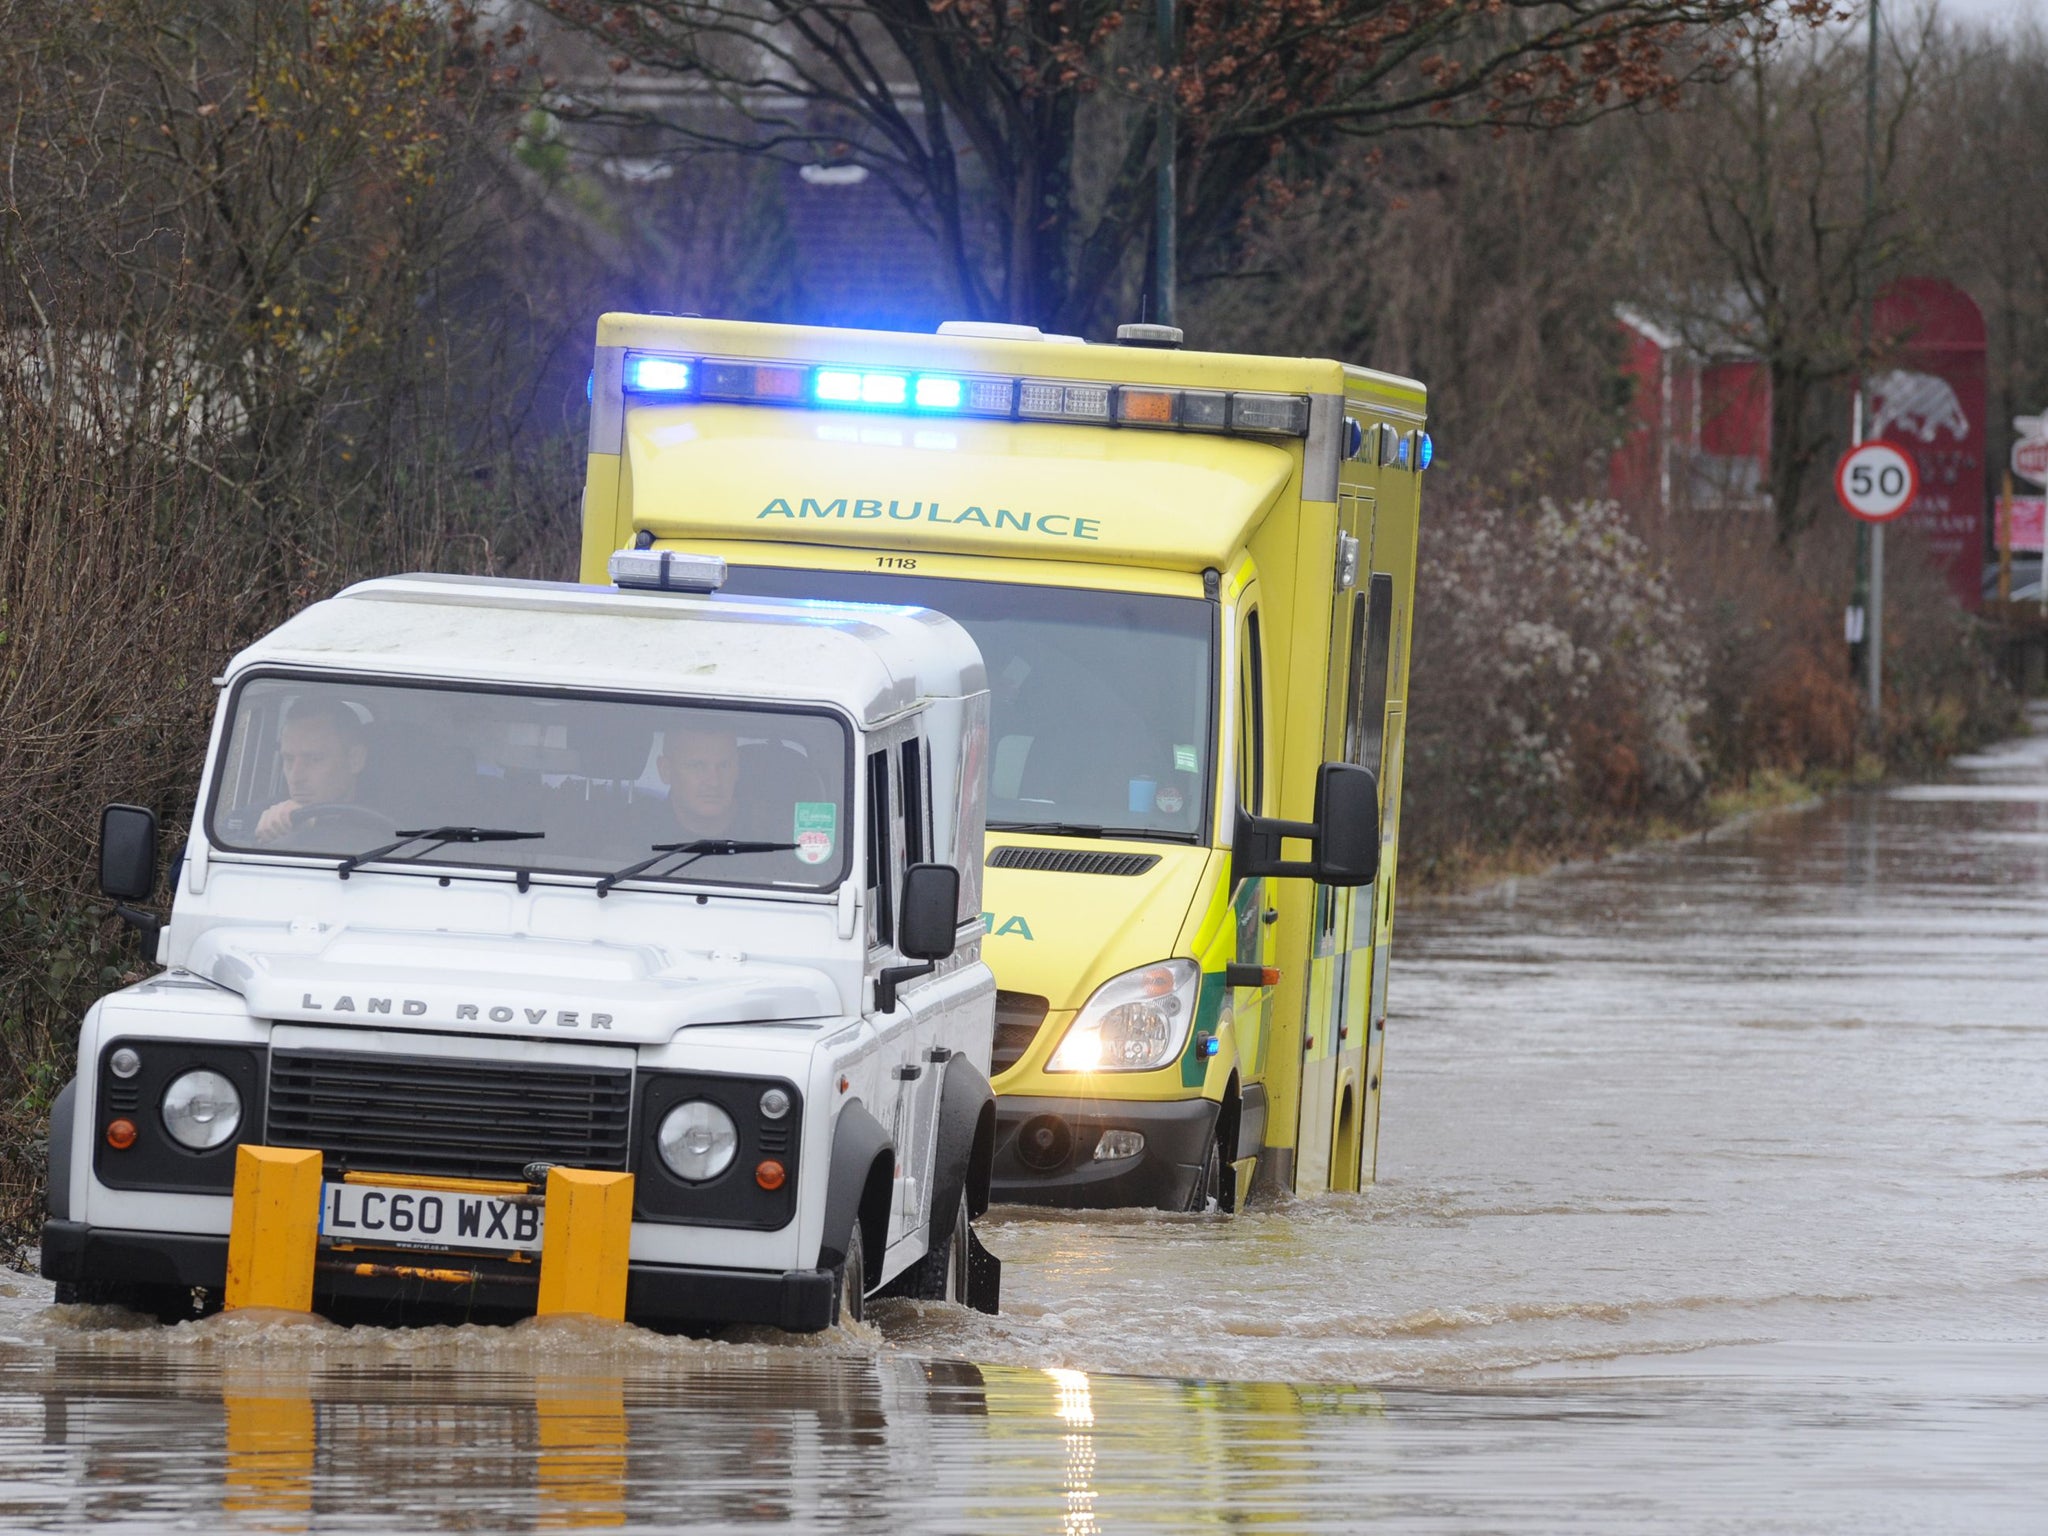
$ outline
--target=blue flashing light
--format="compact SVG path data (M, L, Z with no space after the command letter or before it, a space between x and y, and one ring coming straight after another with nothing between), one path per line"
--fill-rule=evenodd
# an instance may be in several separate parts
M901 406L907 401L909 381L901 375L870 373L861 376L861 402L868 405Z
M917 408L928 410L958 410L963 403L964 389L961 379L934 375L920 375L915 382L914 398Z
M586 388L586 401L594 401L594 370L587 375Z
M1427 471L1433 460L1433 440L1428 432L1424 432L1419 436L1418 459L1418 469Z
M687 361L657 357L638 357L630 359L627 365L625 383L627 390L639 393L684 393L690 389L692 381L691 365Z
M813 396L820 403L855 404L860 403L862 392L862 376L857 372L835 369L818 369L813 380Z
M911 396L911 380L901 373L869 372L840 368L818 368L812 376L811 397L820 404L886 407L905 405Z

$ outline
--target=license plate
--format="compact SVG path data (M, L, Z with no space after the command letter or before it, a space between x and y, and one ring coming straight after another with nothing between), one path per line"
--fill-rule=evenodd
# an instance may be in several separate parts
M325 1183L319 1233L330 1242L441 1251L458 1249L500 1252L538 1252L541 1246L543 1209L539 1201L522 1201L513 1197L354 1183Z

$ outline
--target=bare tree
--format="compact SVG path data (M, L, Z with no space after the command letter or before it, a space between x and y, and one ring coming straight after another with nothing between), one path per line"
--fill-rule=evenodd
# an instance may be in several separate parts
M1182 0L1171 68L1163 66L1148 0L539 0L557 21L598 41L618 75L644 71L677 87L668 104L646 104L588 82L564 86L555 100L593 122L660 122L681 154L727 153L860 164L878 175L927 225L968 313L1084 329L1151 233L1160 104L1175 105L1179 243L1190 259L1233 240L1251 208L1317 180L1334 145L1429 126L1554 127L1629 105L1672 102L1685 82L1725 71L1745 37L1772 32L1770 0ZM1823 0L1794 0L1792 14L1825 12Z
M1652 249L1642 284L1705 351L1740 344L1764 359L1771 383L1770 492L1779 543L1788 544L1813 523L1822 503L1812 492L1815 468L1843 435L1840 386L1867 363L1874 340L1864 326L1872 295L1920 245L1906 201L1905 174L1930 125L1923 100L1936 17L1926 11L1886 42L1873 160L1876 200L1865 208L1865 55L1859 30L1813 33L1785 46L1757 38L1745 49L1735 78L1721 89L1701 94L1698 111L1656 126L1654 149L1639 162L1639 172L1682 192L1686 206L1645 230Z

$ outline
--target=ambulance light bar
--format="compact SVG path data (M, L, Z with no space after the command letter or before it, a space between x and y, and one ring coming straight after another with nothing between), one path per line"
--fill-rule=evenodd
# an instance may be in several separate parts
M628 353L622 376L626 393L653 400L700 399L933 415L957 415L1304 437L1310 424L1308 396L916 372L835 365L805 365Z

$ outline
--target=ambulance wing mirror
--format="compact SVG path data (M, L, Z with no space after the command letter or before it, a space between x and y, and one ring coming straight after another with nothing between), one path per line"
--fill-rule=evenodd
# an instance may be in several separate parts
M1337 888L1370 885L1378 874L1381 848L1380 810L1376 777L1372 771L1356 764L1332 762L1321 765L1317 782L1316 807L1318 880Z
M1233 853L1235 879L1261 876L1310 878L1339 888L1371 884L1378 872L1380 841L1378 793L1375 774L1361 765L1330 761L1319 768L1313 821L1299 822L1255 816L1240 809L1236 820ZM1285 839L1298 839L1311 844L1310 858L1290 861L1281 855Z

